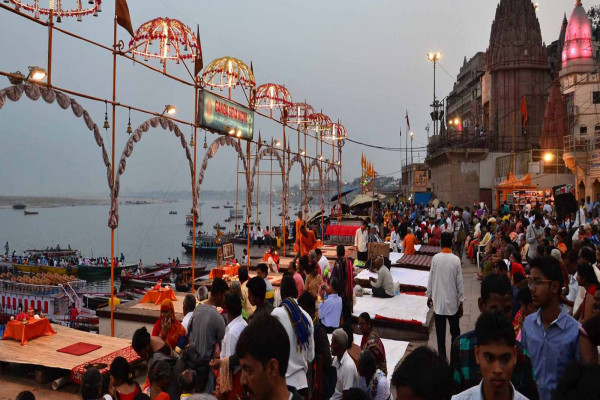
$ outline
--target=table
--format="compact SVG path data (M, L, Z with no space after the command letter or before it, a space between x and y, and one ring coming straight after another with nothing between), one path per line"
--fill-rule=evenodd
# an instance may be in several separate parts
M209 274L209 278L212 279L226 275L233 276L237 276L239 271L240 266L241 265L237 264L235 265L223 266L215 268L212 269Z
M172 289L168 288L169 289L162 289L158 290L152 289L148 290L140 301L140 303L153 303L158 305L162 303L163 300L168 299L174 301L178 301Z
M31 340L41 336L47 336L56 334L56 333L51 326L49 320L45 318L38 319L32 318L27 319L28 324L24 324L20 321L12 320L7 323L5 332L2 339L12 339L21 342L21 346L25 345L29 339Z

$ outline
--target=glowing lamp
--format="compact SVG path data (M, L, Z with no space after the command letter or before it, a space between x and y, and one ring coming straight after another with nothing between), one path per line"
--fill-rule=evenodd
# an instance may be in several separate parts
M301 150L300 153L301 156L304 156L306 154L305 150Z
M547 163L552 162L554 158L554 155L550 152L546 152L543 156L543 160Z
M29 78L36 81L40 81L46 78L47 74L46 70L43 68L35 66L31 66L30 68L29 66L29 74L28 78Z
M138 56L143 57L146 62L151 58L159 59L162 64L168 60L172 60L178 62L183 59L195 60L200 55L200 48L196 37L190 28L178 20L174 19L160 17L146 22L137 29L134 36L128 45L132 48L133 57Z
M274 143L275 147L279 147L281 146L281 142L279 140L275 140L275 141Z
M253 104L255 108L271 109L278 108L282 110L293 105L291 94L284 86L272 83L268 83L257 87L253 99Z
M242 131L238 129L236 135L239 139L242 135Z
M221 57L210 62L205 68L202 77L204 84L209 87L228 88L234 88L238 85L248 88L255 87L255 80L253 70L240 60L233 57Z
M166 113L170 115L172 115L176 114L176 107L172 105L165 105L165 108L162 114L163 115Z

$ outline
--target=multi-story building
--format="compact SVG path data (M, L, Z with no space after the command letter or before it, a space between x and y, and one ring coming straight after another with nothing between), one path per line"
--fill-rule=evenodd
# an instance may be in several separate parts
M447 98L446 105L446 113L448 121L448 133L468 131L473 131L481 125L482 110L481 107L481 77L484 73L485 61L485 54L482 52L478 52L468 61L465 57L453 88Z
M578 0L568 22L562 54L562 67L559 75L563 96L565 100L567 116L567 135L564 139L564 152L563 159L576 176L577 194L579 198L600 194L600 76L599 69L596 65L596 51L593 39L591 25L588 17L580 0Z

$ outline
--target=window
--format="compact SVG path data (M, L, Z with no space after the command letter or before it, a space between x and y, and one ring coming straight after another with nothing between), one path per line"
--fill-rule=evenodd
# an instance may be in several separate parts
M600 91L594 91L593 94L593 104L600 104Z
M595 125L594 131L595 135L600 135L600 124L596 124L598 125Z
M585 125L581 125L580 128L580 134L587 134L587 126Z

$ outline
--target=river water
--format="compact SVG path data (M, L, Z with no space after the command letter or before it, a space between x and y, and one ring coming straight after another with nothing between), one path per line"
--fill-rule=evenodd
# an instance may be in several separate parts
M60 245L64 249L69 245L74 249L79 249L83 256L96 257L110 256L110 230L107 225L109 207L105 205L94 205L90 206L70 206L47 208L35 208L40 214L25 216L22 210L0 209L0 251L4 252L4 245L8 240L10 251L16 250L18 254L27 249ZM185 224L185 218L191 207L191 200L183 201L146 204L121 204L119 208L120 219L118 228L115 232L115 257L123 253L127 262L136 263L141 259L143 263L149 265L178 257L182 263L191 262L191 256L186 255L181 243L185 241L191 228ZM229 215L229 209L222 208L226 201L204 200L201 209L201 219L205 224L197 229L213 233L213 224L219 223L226 226L225 232L234 231L235 219L228 224L224 221ZM276 226L281 226L280 205L273 205L269 216L269 204L259 204L261 226L267 226L271 222ZM216 263L216 255L198 255L195 263L212 268ZM91 282L90 291L109 291L109 281ZM236 257L241 259L243 246L236 246ZM256 208L253 206L253 221L256 221ZM292 204L289 209L292 214L297 206ZM171 215L168 211L177 211L177 215ZM238 224L242 225L245 220L238 219ZM219 209L212 208L219 205ZM235 206L234 201L229 202Z

